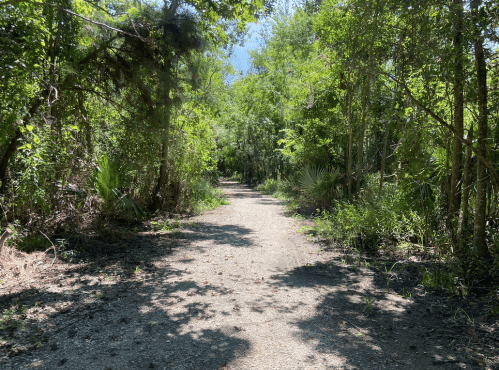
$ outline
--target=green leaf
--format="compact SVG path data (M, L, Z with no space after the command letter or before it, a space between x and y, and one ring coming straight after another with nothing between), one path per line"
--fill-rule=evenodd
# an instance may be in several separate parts
M27 124L26 127L26 128L30 133L32 131L34 127L31 125Z
M16 121L17 117L18 116L14 113L12 113L7 117L6 121L6 125L10 125L14 123Z

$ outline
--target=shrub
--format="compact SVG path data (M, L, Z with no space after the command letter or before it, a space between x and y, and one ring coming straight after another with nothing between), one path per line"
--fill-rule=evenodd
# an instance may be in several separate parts
M257 190L262 192L262 193L279 197L285 197L289 196L292 192L292 187L288 180L284 180L266 179L262 184L258 185Z
M327 206L331 204L332 200L338 198L337 181L339 173L339 167L338 169L306 165L299 171L298 178L298 183L301 189L304 199L320 206Z
M208 179L201 178L196 184L193 190L193 201L194 199L193 211L197 213L216 208L222 205L229 204L223 192L220 188L215 188Z
M371 248L390 243L398 239L421 239L424 234L424 220L417 212L409 208L404 200L404 194L396 184L385 184L384 190L380 191L375 179L371 178L354 202L344 200L336 201L331 211L325 210L317 220L317 230L319 234L329 240L345 245L359 246Z
M109 162L107 154L103 154L97 162L98 166L96 174L94 178L95 187L99 194L105 202L103 212L108 213L115 211L123 211L126 213L133 213L136 218L140 220L143 216L143 212L141 208L129 195L122 192L121 188L124 186L125 180L124 172L122 164L118 160L110 161Z

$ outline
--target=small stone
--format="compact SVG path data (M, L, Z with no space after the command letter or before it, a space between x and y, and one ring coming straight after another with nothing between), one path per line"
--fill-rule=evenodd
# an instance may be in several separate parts
M58 350L58 345L54 343L55 344L51 344L50 347L51 350L54 351Z

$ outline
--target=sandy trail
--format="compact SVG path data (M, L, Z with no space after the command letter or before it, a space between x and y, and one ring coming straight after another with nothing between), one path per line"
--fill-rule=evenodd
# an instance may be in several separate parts
M105 275L72 274L76 279L70 288L47 287L45 300L50 301L52 294L58 305L45 331L48 342L39 349L0 362L0 368L5 369L284 369L389 369L395 368L422 369L433 368L435 359L442 359L442 370L456 365L444 347L428 344L409 329L423 317L405 299L376 287L373 271L348 268L340 263L331 264L334 253L318 253L319 246L297 232L298 221L285 216L283 203L235 183L225 182L223 186L230 204L189 220L178 234L171 235L144 233L134 241L135 248L149 248L147 266L131 280L115 281ZM374 297L376 315L369 317L365 314L365 297ZM319 273L313 266L327 260L326 271ZM68 307L61 309L65 296Z

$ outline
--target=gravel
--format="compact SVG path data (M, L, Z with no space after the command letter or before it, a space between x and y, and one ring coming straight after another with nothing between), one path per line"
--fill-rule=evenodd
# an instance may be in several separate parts
M326 254L318 252L318 245L297 231L300 221L285 216L283 203L235 183L225 182L223 186L231 204L188 220L180 232L174 233L167 238L144 233L140 242L141 247L158 252L149 256L148 267L128 279L98 280L95 275L80 273L69 287L48 283L43 294L56 297L52 305L48 302L28 314L42 316L44 345L0 358L0 369L178 369L434 369L474 368L473 364L464 360L451 351L448 341L439 347L437 342L421 337L421 331L410 332L419 315L411 302L376 287L372 272L347 268L338 263L328 269L306 268L336 257L333 252ZM365 315L365 296L373 297L373 315ZM406 312L411 306L413 315Z

